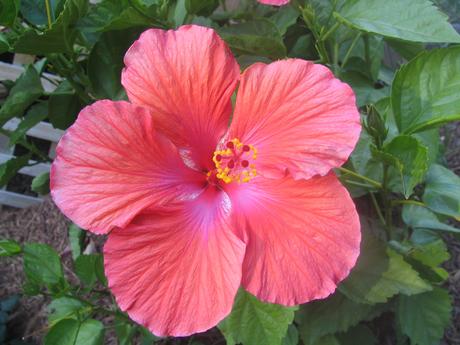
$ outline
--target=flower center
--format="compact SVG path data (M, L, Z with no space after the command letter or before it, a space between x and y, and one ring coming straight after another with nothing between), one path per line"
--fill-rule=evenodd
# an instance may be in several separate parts
M222 180L227 184L231 182L246 183L256 176L257 174L254 162L257 157L257 150L254 146L241 143L238 138L235 138L226 143L226 149L222 150L218 150L214 152L213 159L216 169L216 178ZM208 175L213 174L210 171Z

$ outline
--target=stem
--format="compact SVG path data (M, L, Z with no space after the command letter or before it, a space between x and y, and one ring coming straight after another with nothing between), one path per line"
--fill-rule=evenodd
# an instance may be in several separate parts
M380 206L379 206L376 198L374 194L375 193L370 193L371 199L376 210L378 216L383 225L387 226L386 225L386 222L381 211Z
M388 170L389 166L384 161L383 163L383 173L382 194L383 202L385 210L385 217L386 229L388 236L388 240L392 240L392 203L389 197L388 184Z
M333 67L334 73L337 77L338 76L340 71L339 68L338 60L339 56L339 44L336 42L334 42L333 49Z
M344 68L352 52L356 45L362 34L361 32L357 32L359 33L356 35L347 51L343 60L342 65L341 67Z
M340 25L340 24L341 23L337 22L320 38L324 41L326 41L331 34L333 34Z
M351 180L345 180L346 183L360 187L372 189L370 188L374 188L374 186L372 186L372 185L359 182Z
M343 173L348 174L355 177L365 181L369 183L373 186L380 189L382 188L382 184L365 176L359 174L348 169L341 167L339 167L336 169Z
M45 0L46 11L48 23L48 28L51 28L52 23L51 14L51 10L49 0Z

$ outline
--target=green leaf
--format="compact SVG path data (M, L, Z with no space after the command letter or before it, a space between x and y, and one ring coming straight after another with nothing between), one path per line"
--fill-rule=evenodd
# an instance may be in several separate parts
M27 131L43 120L48 116L48 107L46 102L40 102L35 104L27 111L26 115L15 130L9 135L10 141L10 145L14 145L22 138L26 135Z
M22 116L27 108L44 93L39 75L33 66L29 65L21 76L17 80L0 110L0 127L4 125L10 119L17 116Z
M99 261L100 254L92 254L88 255L81 255L76 259L75 264L75 272L80 279L83 284L87 287L91 287L95 284L97 280L96 267Z
M20 0L0 0L0 24L2 25L9 26L13 26L14 23L18 13L20 5Z
M249 55L264 56L273 59L277 59L285 57L287 53L280 33L277 27L271 21L264 19L259 19L228 26L220 29L219 32L221 36L235 53L241 55Z
M50 193L50 174L51 173L47 172L46 173L42 173L42 174L35 177L32 181L31 187L32 191L33 191L41 195L46 195Z
M294 324L290 324L288 328L288 331L282 342L282 345L298 345L299 341L299 334L297 328Z
M66 79L50 94L48 106L49 119L53 127L65 130L75 121L79 112L84 105L76 93L74 89Z
M72 319L64 319L53 326L49 332L46 335L44 339L44 345L76 345L76 339L80 326L79 321Z
M341 345L338 340L334 335L326 335L316 341L315 341L313 345Z
M335 294L323 300L314 301L301 306L301 308L296 314L296 319L301 337L305 345L314 345L317 340L326 335L338 332L343 332L356 325L370 314L373 310L374 306L367 304L359 304L345 297L342 293L336 292Z
M445 328L449 325L451 317L452 306L451 298L446 290L435 287L432 291L417 295L411 296L400 296L397 308L397 318L402 330L411 340L411 345L430 345L437 344L443 336Z
M350 329L345 333L340 333L336 335L339 341L340 345L378 345L378 340L373 333L366 325L360 324Z
M52 326L57 323L64 319L73 319L77 320L82 317L86 317L90 313L92 309L91 305L77 299L69 297L62 297L55 299L49 304L48 309L48 320L51 325Z
M34 29L30 29L24 32L17 40L14 45L13 50L18 53L33 54L41 54L73 52L73 44L76 38L77 34L75 27L76 21L86 13L88 2L87 0L66 0L64 7L55 22L52 23L51 27L40 33Z
M427 174L425 191L423 195L423 200L430 209L437 213L456 218L458 220L460 220L460 177L448 169L440 165L434 164L430 168Z
M390 188L395 192L400 192L407 198L411 195L415 186L422 181L427 170L427 163L428 159L427 154L427 148L420 143L417 139L410 136L405 136L401 135L396 137L389 143L384 146L383 152L395 159L391 168L389 168Z
M445 231L457 233L460 233L460 229L454 227L443 223L437 218L435 214L428 209L422 206L414 205L404 205L402 212L402 218L405 224L409 226L414 229L433 230Z
M369 104L378 102L379 100L388 96L390 91L388 87L384 87L376 88L373 81L362 74L355 71L348 71L350 72L345 72L340 75L340 78L351 86L355 93L357 99L357 103L359 107Z
M31 157L31 153L18 157L13 158L1 164L0 165L0 188L6 185L12 177L14 177L19 170L23 167L27 165Z
M123 61L123 57L126 51L130 46L140 33L138 29L128 29L126 30L111 31L103 34L100 39L91 52L88 62L88 73L91 86L95 95L99 98L103 99L107 98L114 99L124 99L126 96L123 88L121 84L121 71L124 66Z
M72 253L72 257L74 261L82 254L84 241L85 239L85 232L76 225L72 223L69 227L69 237L70 245Z
M29 0L21 0L20 12L25 19L29 22L35 25L47 25L48 21L46 8L45 1ZM58 13L60 8L62 4L66 0L49 0L51 16L51 20L54 21L54 19Z
M454 47L432 50L421 54L404 66L397 72L392 86L391 95L392 109L400 132L407 134L421 131L441 125L447 122L460 119L460 95L457 91L460 87L460 47Z
M48 334L45 336L44 345L102 345L104 337L104 326L99 320L89 319L82 323L73 319L64 319L53 326Z
M384 2L379 0L350 0L334 15L343 23L357 29L367 32L389 37L408 41L423 42L450 42L455 43L460 42L460 37L448 22L447 16L442 13L428 0L408 0L404 1L396 0L388 0Z
M24 269L27 279L42 285L51 285L62 284L64 277L62 267L59 256L53 248L45 244L37 243L26 243L23 248L24 256Z
M236 297L231 314L218 325L225 337L228 343L242 343L246 345L281 345L283 339L287 333L289 324L293 321L295 308L289 308L274 304L270 304L261 302L255 297L241 289Z
M124 321L124 319L116 316L115 321L115 330L118 341L118 345L131 345L132 343L131 341L134 335L136 330L135 326L128 322Z
M371 223L369 219L361 218L362 230L362 237L360 253L357 263L349 275L341 284L339 288L346 296L360 303L377 303L372 300L367 299L367 295L370 289L378 283L382 276L389 268L389 259L386 253L386 248L384 243L371 234L371 229L375 227L376 223Z
M21 253L21 247L19 243L13 240L0 240L0 257L13 256Z
M386 302L391 297L399 293L406 295L411 295L429 291L432 289L431 285L422 279L417 272L408 263L404 261L403 257L391 249L387 249L387 253L390 259L390 263L387 271L383 273L381 278L369 291L366 295L366 299L374 303Z
M421 276L435 283L442 283L450 276L446 270L438 266L449 259L450 255L446 245L442 239L437 239L437 240L423 244L418 244L410 250L408 261L420 272Z
M186 0L185 2L185 6L188 13L191 14L202 16L210 16L219 5L219 1L217 0Z
M275 24L279 31L282 37L284 36L288 28L295 24L300 14L299 10L293 6L284 6L277 10L275 14L268 19Z
M80 326L78 334L74 345L103 345L104 339L104 326L102 322L94 319L90 319L83 322Z

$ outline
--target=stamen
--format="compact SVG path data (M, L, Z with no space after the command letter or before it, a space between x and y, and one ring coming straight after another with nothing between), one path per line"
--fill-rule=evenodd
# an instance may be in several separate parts
M257 176L256 168L254 161L257 157L257 151L253 145L249 145L243 144L239 139L235 138L226 143L226 149L214 151L213 162L215 163L216 171L215 176L226 183L229 183L235 181L238 183L244 183L248 182L253 178Z

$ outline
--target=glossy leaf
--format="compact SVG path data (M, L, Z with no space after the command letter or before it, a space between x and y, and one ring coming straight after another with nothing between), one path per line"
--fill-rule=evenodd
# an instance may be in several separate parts
M288 331L282 342L282 345L298 345L299 341L299 333L296 326L294 324L290 324L288 328Z
M29 153L22 156L12 158L5 162L0 165L0 188L8 184L9 180L14 177L19 170L28 164L30 157L31 159L31 154Z
M390 91L388 87L382 87L376 88L373 81L362 74L355 71L348 71L350 72L345 72L340 75L340 78L351 86L356 95L357 103L359 107L369 104L378 102L379 100L388 96Z
M280 345L287 333L289 324L293 321L294 315L295 307L288 308L279 305L260 302L256 297L241 289L238 293L233 306L231 314L219 324L219 328L224 335L228 343L242 343L246 345Z
M64 319L73 319L77 320L82 317L86 317L92 309L90 305L83 302L77 299L69 297L62 297L55 299L49 304L48 309L48 320L51 325L53 325L59 322Z
M456 218L458 220L460 220L460 177L458 176L448 169L440 165L434 164L430 168L427 174L425 191L423 195L423 200L430 209L440 214Z
M27 278L38 283L47 285L50 284L57 284L62 282L64 278L62 267L59 256L53 248L45 244L37 243L26 243L23 248L24 256L24 271Z
M126 98L125 92L121 84L121 71L124 66L123 61L124 54L133 42L139 35L140 31L137 29L131 29L127 30L120 30L103 33L100 39L91 52L88 63L88 73L92 89L95 95L99 98L103 99L108 98L116 100Z
M422 181L427 170L428 153L427 148L420 143L417 139L409 136L401 136L396 137L389 143L385 145L383 151L391 161L387 161L392 165L389 170L390 188L395 192L400 192L407 198L411 195L415 186Z
M74 319L64 319L54 325L46 336L45 335L44 345L102 345L104 337L104 326L99 320L89 319L81 323Z
M261 19L259 20L249 21L225 27L219 30L219 34L228 44L235 54L243 54L270 57L272 59L278 59L286 56L286 49L283 43L281 35L277 27L270 20Z
M301 337L305 345L314 345L317 340L326 335L338 332L343 332L356 325L362 320L366 318L372 311L374 307L368 304L362 304L354 302L337 291L335 294L323 300L315 301L302 305L300 310L296 314L296 319Z
M72 257L74 261L82 254L85 237L85 232L76 225L72 223L69 227L69 235L68 233L70 245L72 253Z
M88 0L66 0L64 7L56 20L52 23L51 27L40 33L34 29L29 29L22 34L17 40L14 45L13 50L18 53L33 54L38 54L61 53L68 52L73 50L73 44L78 33L75 29L75 25L79 18L83 16L87 10Z
M335 14L338 19L347 25L360 30L389 37L408 41L423 42L460 42L460 37L448 22L447 16L443 14L428 0L389 0L385 1L375 0L350 0Z
M397 308L397 318L402 330L411 340L411 344L416 345L429 345L438 344L444 333L444 329L450 324L452 306L451 305L451 298L446 290L436 287L432 291L417 295L411 296L400 296Z
M361 324L350 329L345 333L341 333L337 335L340 345L378 345L378 340L369 327Z
M404 205L402 212L402 218L405 224L409 226L414 229L435 230L452 232L456 233L460 233L460 229L454 227L443 223L439 220L435 214L428 209L422 206L414 205Z
M10 141L10 145L14 145L22 138L26 135L27 131L43 120L48 116L48 107L46 102L40 102L35 104L27 111L26 115L15 130L9 135Z
M35 68L31 65L29 65L21 76L17 80L0 110L0 127L4 125L9 120L17 116L22 116L27 108L37 99L42 95L43 91L39 75Z
M392 86L391 97L392 107L396 122L400 132L408 134L421 131L441 125L447 122L460 119L460 95L457 91L460 87L460 47L453 47L428 51L421 54L404 66L397 72Z
M186 0L185 2L185 6L188 13L196 15L207 16L211 15L214 11L219 5L219 1L217 0Z
M35 177L32 181L31 187L32 191L33 191L41 195L44 195L49 194L50 190L50 173L46 172Z
M366 297L370 289L380 281L382 276L389 268L389 258L386 253L386 247L383 241L379 240L375 236L371 234L371 229L375 227L375 223L363 218L361 221L362 227L362 237L360 255L356 264L347 278L339 285L339 290L355 301L361 303L376 303Z
M53 127L65 130L74 122L79 112L84 105L69 82L65 79L50 95L48 105L49 119Z
M20 5L20 0L0 0L0 24L3 25L8 26L12 26L15 21Z
M96 267L99 260L100 254L92 254L88 255L81 255L76 259L75 264L75 272L80 279L83 284L87 287L91 287L95 284L97 280Z
M21 253L21 247L19 243L13 240L0 240L0 257L13 256Z
M76 337L77 337L80 325L79 321L72 319L63 319L63 320L54 325L46 335L44 339L44 345L76 345Z
M405 261L401 255L390 249L387 249L387 253L390 259L388 270L384 272L381 278L368 292L365 297L367 300L373 303L382 303L387 301L391 297L399 293L406 295L412 295L432 290L431 285L422 279L416 271Z

